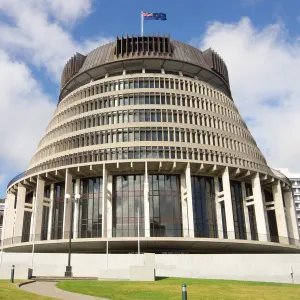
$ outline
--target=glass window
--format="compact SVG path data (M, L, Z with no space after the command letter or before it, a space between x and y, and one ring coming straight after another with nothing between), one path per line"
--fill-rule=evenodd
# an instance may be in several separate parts
M113 237L131 237L137 236L138 230L138 226L140 230L140 236L145 236L144 221L144 205L143 201L144 189L144 175L127 175L123 176L114 176L113 181ZM138 224L138 216L139 214L140 223Z
M93 178L86 178L81 180L80 192L82 195L79 204L78 235L79 238L89 238L102 237L102 178L98 177Z
M215 201L214 184L214 180L212 177L208 177L192 176L192 197L193 205L194 225L195 237L217 238L218 236L217 222L216 213Z
M242 195L241 184L240 182L231 180L230 182L231 184L231 195L232 201L233 217L234 221L235 237L237 239L247 239L246 232L244 216L244 212Z
M181 199L179 175L149 175L149 193L150 215L150 232L152 237L164 236L171 237L181 237L182 235Z

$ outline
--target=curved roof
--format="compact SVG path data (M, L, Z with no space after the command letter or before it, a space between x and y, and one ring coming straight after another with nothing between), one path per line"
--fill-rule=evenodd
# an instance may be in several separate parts
M170 40L170 37L151 36L145 37L117 37L116 41L96 48L85 56L78 53L69 60L65 66L62 74L61 85L61 92L70 81L81 74L86 73L92 78L88 71L97 67L120 61L137 59L139 60L147 58L168 60L173 61L183 62L211 72L218 76L228 88L230 90L229 84L228 71L225 63L219 55L211 49L202 51L190 45L177 41ZM198 73L190 74L196 76Z

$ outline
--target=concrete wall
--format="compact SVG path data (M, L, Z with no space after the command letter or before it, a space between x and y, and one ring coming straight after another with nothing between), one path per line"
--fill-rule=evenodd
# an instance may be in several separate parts
M258 281L292 283L291 270L293 270L294 283L300 284L300 254L193 254L156 254L154 259L141 255L140 260L140 265L155 265L155 269L156 276L198 278L225 279ZM102 277L112 278L118 276L125 279L128 276L130 267L138 265L138 257L134 254L112 254L108 256L108 273L106 270L107 263L105 254L73 254L71 262L74 276ZM67 254L34 254L33 276L64 276L65 267L67 263ZM31 254L27 253L4 253L2 265L0 269L0 278L9 278L11 265L16 264L16 279L26 279L28 270L31 266Z

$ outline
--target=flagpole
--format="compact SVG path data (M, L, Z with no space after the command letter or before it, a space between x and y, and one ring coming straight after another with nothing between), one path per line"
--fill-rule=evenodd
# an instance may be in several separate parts
M144 30L144 19L143 14L143 10L142 8L141 15L141 36L143 36Z

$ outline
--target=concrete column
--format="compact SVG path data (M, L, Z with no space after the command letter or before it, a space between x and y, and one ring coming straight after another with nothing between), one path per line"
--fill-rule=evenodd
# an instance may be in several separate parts
M53 213L54 197L54 190L55 186L54 183L52 183L50 189L50 201L49 216L48 225L47 240L51 240L52 224Z
M280 182L278 179L275 184L272 186L272 190L275 209L275 213L276 217L278 234L279 238L279 242L282 243L289 244L288 233L287 225L286 221L285 212L283 201L282 189L281 188Z
M226 219L227 231L228 239L235 239L234 223L233 214L232 202L231 198L230 181L229 172L228 167L226 167L222 175L223 190L224 196L224 203L226 215Z
M102 191L102 237L106 237L108 236L107 229L107 200L107 179L108 175L107 171L106 166L107 165L103 164L103 172Z
M181 197L182 215L183 237L195 237L194 228L193 206L192 199L191 178L190 166L188 163L185 170L185 173L181 174Z
M65 239L69 238L70 230L70 210L72 206L72 204L70 200L68 202L65 196L64 198L64 208L63 227L63 239ZM65 195L68 194L72 195L73 191L72 175L70 173L68 169L66 170L65 181ZM74 200L72 199L71 199L72 201Z
M37 181L36 190L36 194L34 206L34 213L33 211L34 217L33 216L34 224L34 229L33 233L35 236L35 241L37 241L41 240L42 225L43 205L45 185L45 181L38 177Z
M33 194L32 203L31 216L30 227L30 231L29 242L33 241L34 228L35 220L34 218L35 214L36 195L36 189L34 189Z
M20 243L22 238L23 223L24 215L24 208L26 193L26 189L20 182L18 185L17 197L16 216L15 226L14 233L14 243Z
M113 177L112 175L108 175L108 172L105 165L103 167L103 193L102 220L102 236L105 237L113 237L112 218L112 197L113 181Z
M257 228L259 241L268 241L268 234L266 220L265 208L265 204L263 200L260 181L259 174L260 173L256 173L254 177L252 179L252 187L254 200Z
M79 201L74 201L74 207L73 224L73 238L78 238L78 229L79 211ZM75 190L75 194L81 194L80 187L80 179L76 179Z
M186 183L185 178L185 174L181 174L180 176L181 190L181 200L182 218L182 223L183 233L183 237L189 237L188 218L188 209L187 196Z
M221 207L219 201L219 184L218 177L214 177L214 182L215 200L216 212L217 222L218 234L218 238L224 238L223 233L223 227L222 218Z
M4 215L3 223L2 236L2 240L4 240L4 245L9 245L13 243L14 223L14 216L15 212L14 211L15 195L11 193L8 193L6 197Z
M149 197L149 186L148 175L147 162L145 162L145 166L144 183L144 219L145 233L145 237L150 237L150 216Z
M112 228L113 230L112 223L112 201L113 183L113 177L112 175L108 175L107 180L107 227L108 237L112 237Z
M290 243L299 246L299 231L297 221L295 206L292 191L285 191L284 194L285 205L287 224L288 222L289 235L291 239Z
M245 224L247 237L247 240L251 240L251 231L249 218L248 207L246 205L246 197L247 197L246 193L246 189L245 182L241 182L242 194L243 204L245 220Z
M194 223L193 208L192 193L191 178L191 174L190 165L188 162L185 172L186 187L187 193L187 203L188 219L189 237L193 238L194 236Z

